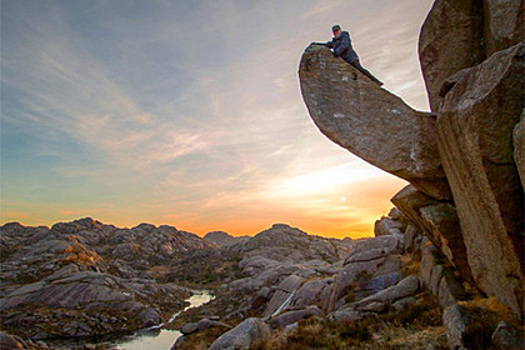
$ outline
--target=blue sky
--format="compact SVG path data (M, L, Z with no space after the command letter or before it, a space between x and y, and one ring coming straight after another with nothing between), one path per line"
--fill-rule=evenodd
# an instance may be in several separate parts
M325 1L321 0L256 1L94 0L1 0L1 220L45 225L87 216L121 226L132 226L140 222L165 223L201 234L218 228L234 234L253 234L275 222L286 222L310 232L333 236L370 234L374 220L391 207L389 200L405 183L372 167L327 140L311 122L300 93L297 72L301 54L311 41L330 40L330 27L336 23L349 30L362 64L385 82L385 88L403 97L414 109L429 109L417 59L417 36L432 0Z

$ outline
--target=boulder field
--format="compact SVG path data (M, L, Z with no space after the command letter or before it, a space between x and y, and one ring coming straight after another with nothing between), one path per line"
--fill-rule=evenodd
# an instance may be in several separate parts
M161 323L163 311L182 309L184 299L191 294L190 289L171 283L158 282L154 269L198 251L215 247L195 235L166 226L156 227L152 225L142 224L131 229L121 229L87 218L67 223L59 223L50 228L44 227L25 227L14 222L0 227L1 270L0 275L0 312L2 329L13 332L20 336L37 340L65 337L85 337L127 332Z
M14 223L0 226L3 252L2 291L0 300L1 324L0 343L4 348L49 349L47 342L54 339L90 339L104 335L118 335L165 323L174 311L182 309L184 300L196 286L211 289L216 298L199 308L186 311L166 327L180 330L183 335L173 345L172 349L238 349L263 348L275 341L291 341L313 321L318 327L338 327L343 335L351 325L369 324L398 317L405 320L411 315L410 331L420 327L421 336L427 336L428 345L473 348L468 344L479 344L478 325L483 324L483 336L502 342L519 342L522 334L510 312L481 314L476 303L485 298L460 277L458 270L420 228L397 207L376 222L376 237L355 240L327 238L313 235L285 224L276 224L252 237L237 239L221 232L222 246L213 245L194 235L173 228L142 225L138 228L122 229L90 219L58 224L49 229L44 227L25 227ZM115 256L116 247L134 242L142 247L141 240L150 242L171 241L170 245L148 245L142 265L137 257ZM213 275L217 277L199 285L185 283L184 270L198 280L200 275ZM432 336L427 335L429 325L414 326L424 312L432 314ZM98 347L89 346L76 349L119 349L107 343ZM339 346L345 346L348 336L341 336ZM202 266L213 266L216 270L205 270Z

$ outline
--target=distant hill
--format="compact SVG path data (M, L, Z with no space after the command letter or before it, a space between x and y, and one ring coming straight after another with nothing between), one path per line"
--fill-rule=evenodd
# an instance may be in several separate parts
M202 238L209 243L213 243L219 246L227 246L238 243L246 241L250 239L250 236L240 236L236 237L229 234L223 231L213 231L208 233Z

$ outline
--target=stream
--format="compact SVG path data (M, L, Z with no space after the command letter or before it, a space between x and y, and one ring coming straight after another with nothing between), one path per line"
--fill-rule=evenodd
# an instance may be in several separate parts
M176 330L172 330L161 328L172 322L183 312L191 308L198 307L214 299L208 290L192 290L193 295L184 301L191 303L185 309L176 313L165 323L150 328L137 331L132 335L128 336L105 336L94 341L88 341L80 339L76 340L72 339L50 342L47 344L57 349L71 349L71 345L80 346L87 345L98 346L102 345L108 348L122 350L169 350L182 333Z
M161 325L138 331L130 338L118 342L114 342L113 345L123 350L142 350L146 349L151 350L169 350L182 333L176 330L170 330L162 328L165 324L161 324ZM191 304L185 308L185 309L174 314L166 324L170 323L174 321L181 313L191 308L198 307L210 301L214 298L208 291L204 290L200 291L192 291L195 293L189 298L185 300Z

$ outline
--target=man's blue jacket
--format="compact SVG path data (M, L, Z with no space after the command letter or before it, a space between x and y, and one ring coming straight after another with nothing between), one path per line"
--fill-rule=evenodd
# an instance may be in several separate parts
M333 49L334 53L338 56L342 58L349 63L353 62L359 59L357 54L352 47L349 33L347 31L343 31L336 39L335 36L332 40L327 43L328 47Z

